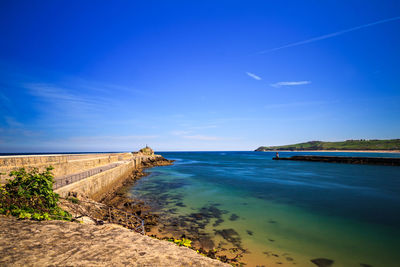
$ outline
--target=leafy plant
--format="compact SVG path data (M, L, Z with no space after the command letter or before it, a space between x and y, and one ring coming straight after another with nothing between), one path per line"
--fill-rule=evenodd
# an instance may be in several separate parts
M58 205L59 195L53 191L53 187L54 179L51 170L54 169L50 166L43 172L39 172L36 168L29 172L22 168L16 171L12 171L9 175L14 178L8 180L7 184L0 186L0 214L10 214L21 219L48 220L52 219L71 220L71 215L67 212L63 211Z
M192 241L188 239L183 238L181 239L174 239L174 243L180 246L191 247L191 243Z

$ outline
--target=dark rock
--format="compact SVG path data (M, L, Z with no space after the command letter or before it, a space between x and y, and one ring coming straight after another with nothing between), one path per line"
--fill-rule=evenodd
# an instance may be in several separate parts
M198 219L202 219L203 217L204 216L200 213L197 213L193 214L194 218Z
M236 221L239 217L239 216L233 213L230 217L229 220L234 221Z
M253 235L253 231L247 230L246 231L249 235Z
M224 220L220 218L218 219L217 219L213 225L215 227L219 225L223 222L224 222Z
M313 259L310 261L319 267L328 267L333 266L331 265L335 262L333 260L322 258L315 258L317 259Z
M227 241L233 244L238 247L242 246L241 245L241 240L239 235L234 229L230 228L231 229L215 230L215 235L220 235Z
M176 202L176 206L182 207L186 207L187 206L182 203L182 202L178 202L177 204Z

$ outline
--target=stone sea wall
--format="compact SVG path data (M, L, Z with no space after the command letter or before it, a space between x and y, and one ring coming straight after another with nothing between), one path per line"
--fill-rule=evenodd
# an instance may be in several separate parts
M42 171L43 170L50 165L54 167L53 173L55 177L67 175L80 172L119 161L129 160L133 158L132 153L100 153L98 154L85 154L75 155L71 154L67 155L37 155L15 156L0 156L0 184L5 183L9 177L8 175L10 171L18 169L23 167L27 169L36 168Z
M142 153L137 154L127 153L98 153L100 154L62 155L40 155L12 156L0 157L0 173L4 173L0 177L0 183L5 183L9 177L8 174L9 172L23 167L27 169L37 168L43 170L49 166L54 166L53 173L56 178L89 170L98 167L105 166L112 163L118 163L119 165L113 168L101 172L97 174L62 187L55 191L65 198L69 192L79 193L94 200L100 200L104 194L119 186L132 174L135 169L139 169L151 162L156 161L160 159L165 160L162 156L153 154L145 155Z
M98 201L102 199L104 195L118 187L130 176L131 176L134 170L139 169L149 162L164 158L158 155L152 156L134 156L128 161L116 167L102 172L66 186L60 188L55 191L62 197L66 197L71 192L81 194L94 200Z

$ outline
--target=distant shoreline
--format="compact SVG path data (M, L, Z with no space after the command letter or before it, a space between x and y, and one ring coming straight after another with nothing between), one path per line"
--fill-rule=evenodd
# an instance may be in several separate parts
M261 152L353 152L370 153L400 153L400 150L266 150L264 151L258 151Z

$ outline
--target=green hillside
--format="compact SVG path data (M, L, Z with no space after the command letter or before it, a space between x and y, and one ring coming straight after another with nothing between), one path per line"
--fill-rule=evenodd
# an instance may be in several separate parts
M289 145L279 146L261 146L254 151L264 151L287 150L293 151L312 150L389 150L400 150L400 139L382 140L366 140L362 139L360 140L349 140L337 142L333 142L313 141Z

